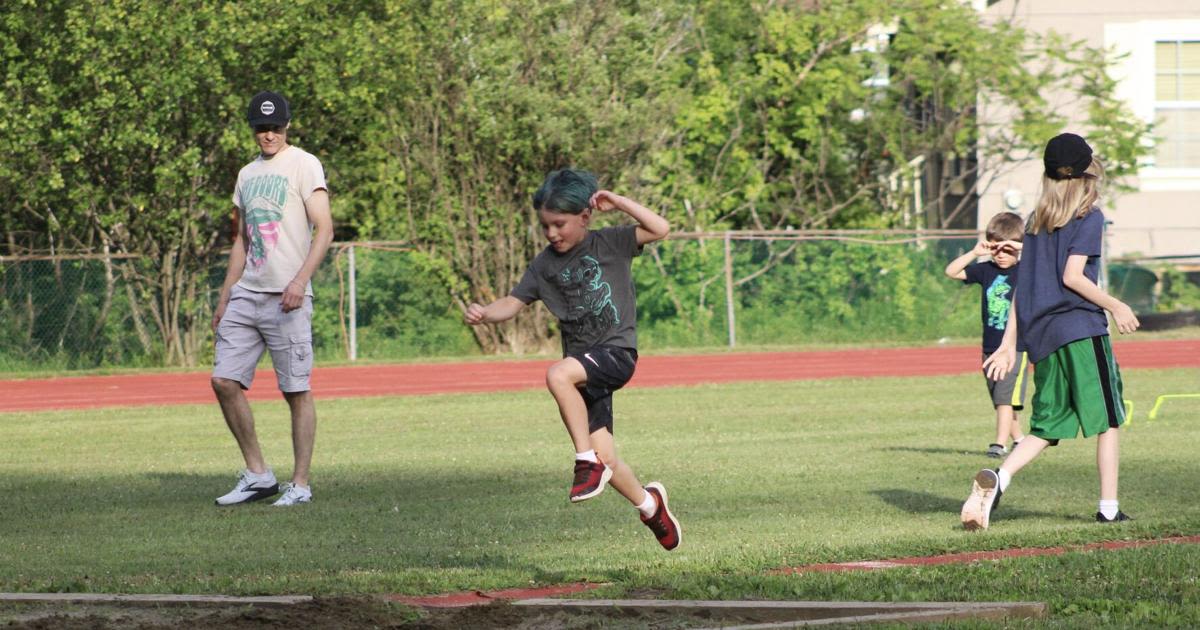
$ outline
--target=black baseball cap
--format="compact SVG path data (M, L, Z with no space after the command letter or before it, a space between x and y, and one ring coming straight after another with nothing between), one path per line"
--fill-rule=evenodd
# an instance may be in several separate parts
M252 127L271 125L276 126L285 126L291 119L290 108L286 99L279 93L268 91L264 91L257 94L251 99L247 113L248 124Z
M1063 133L1049 140L1046 146L1044 156L1045 175L1051 179L1060 180L1087 177L1086 169L1091 165L1093 153L1092 149L1081 136L1070 133Z

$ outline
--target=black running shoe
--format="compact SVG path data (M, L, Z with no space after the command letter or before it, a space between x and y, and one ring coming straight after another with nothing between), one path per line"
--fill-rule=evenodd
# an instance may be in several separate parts
M1106 518L1101 512L1097 512L1094 519L1099 523L1111 523L1131 521L1133 519L1119 510L1118 513L1111 519Z

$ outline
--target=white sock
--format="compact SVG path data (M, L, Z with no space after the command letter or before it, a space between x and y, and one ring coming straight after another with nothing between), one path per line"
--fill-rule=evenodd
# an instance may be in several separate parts
M253 480L257 481L261 481L273 478L273 473L270 468L266 468L264 472L260 473L256 473L247 469L248 476Z
M999 488L1001 493L1005 492L1012 478L1011 474L1002 468L998 469Z
M644 517L648 518L652 517L657 510L658 506L657 500L655 498L651 493L647 492L645 494L645 500L636 507Z
M575 454L575 460L581 460L596 463L598 462L598 458L594 449L590 449L584 452L579 452Z
M1099 502L1099 512L1107 519L1114 519L1118 513L1118 500L1105 500L1101 499Z

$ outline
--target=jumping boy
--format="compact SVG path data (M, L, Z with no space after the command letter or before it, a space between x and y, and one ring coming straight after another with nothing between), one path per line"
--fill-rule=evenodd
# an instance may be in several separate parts
M639 255L644 244L664 239L670 230L667 220L628 198L598 188L596 177L585 171L567 169L551 172L532 199L549 246L537 255L511 294L485 305L470 304L463 318L472 325L507 321L533 301L540 299L559 321L564 358L550 366L545 379L575 448L574 480L569 499L575 503L599 495L609 482L639 510L642 522L650 528L661 545L671 551L681 542L681 528L669 508L666 488L658 481L642 486L629 466L617 457L613 437L612 395L632 378L636 364L636 300L631 270L632 257ZM628 214L638 224L588 230L593 211L606 212L615 210Z
M1002 248L998 245L1003 242L1021 243L1024 231L1023 221L1018 214L1003 212L990 219L985 232L985 240L978 243L973 250L951 261L945 269L946 276L971 284L981 285L982 350L984 360L1000 347L1008 321L1013 294L1017 286L1018 259L1011 247ZM987 457L1000 458L1008 454L1006 447L1010 436L1014 449L1023 437L1017 412L1023 408L1029 375L1026 353L1022 352L1017 356L1018 366L999 382L985 377L996 416L996 435L986 452ZM991 261L975 262L981 256L991 256Z
M983 363L989 377L1000 380L1015 367L1018 347L1026 350L1035 366L1030 433L996 470L983 469L975 475L970 494L961 511L961 521L966 529L987 529L992 512L1013 476L1047 447L1082 433L1086 437L1097 435L1097 464L1100 494L1096 522L1109 523L1130 520L1119 508L1117 497L1118 483L1119 428L1125 421L1121 377L1111 348L1106 311L1110 313L1120 333L1131 333L1140 326L1131 308L1097 286L1104 218L1096 204L1104 174L1103 166L1082 137L1066 132L1050 140L1045 149L1042 194L1030 218L1023 243L1001 243L1000 248L1021 249L1023 259L1019 294L1014 299L1015 322L1011 319L1000 348Z

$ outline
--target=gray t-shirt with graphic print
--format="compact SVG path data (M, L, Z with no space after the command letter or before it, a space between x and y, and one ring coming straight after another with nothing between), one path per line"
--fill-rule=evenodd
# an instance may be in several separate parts
M559 321L564 355L581 352L600 344L636 349L636 295L631 272L632 258L642 252L637 242L635 224L591 231L579 245L560 255L550 245L535 257L511 295L526 304L540 299Z

